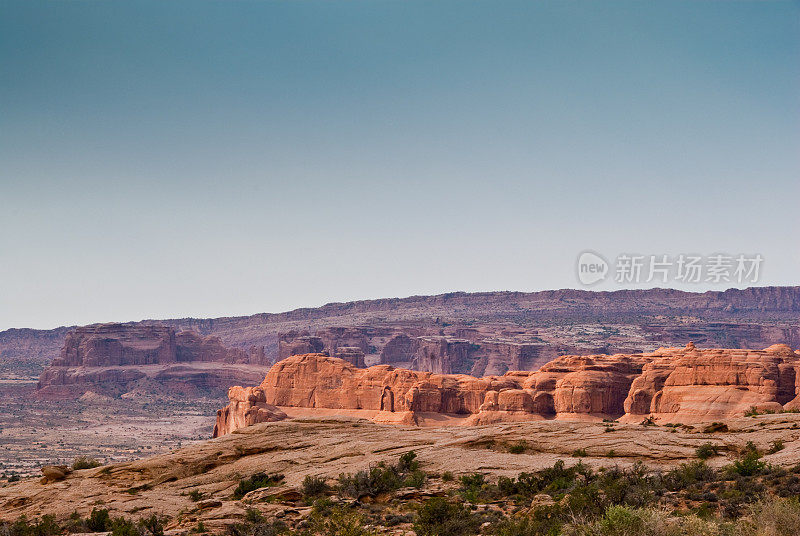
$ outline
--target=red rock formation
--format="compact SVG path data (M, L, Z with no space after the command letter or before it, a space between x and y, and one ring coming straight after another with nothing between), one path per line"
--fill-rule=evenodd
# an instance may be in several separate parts
M750 408L779 411L797 396L797 373L800 369L800 359L787 345L774 345L764 350L746 350L698 349L691 343L684 349L662 349L648 356L653 360L644 366L643 374L634 381L629 395L625 402L626 420L635 420L645 416L651 416L658 420L677 421L683 422L717 420L741 415Z
M300 355L310 353L318 353L324 351L324 341L319 337L307 335L309 333L288 332L290 333L284 333L279 336L278 351L278 361L282 360L293 355Z
M286 418L286 414L276 407L266 403L263 390L258 387L249 387L245 388L236 386L229 389L228 395L230 400L229 405L217 412L217 418L212 437L216 437L230 433L240 428L258 423L278 421Z
M776 345L762 351L746 350L699 350L691 344L684 348L662 349L651 354L574 356L559 357L534 372L512 371L500 376L475 377L398 369L384 364L360 370L344 360L321 354L295 355L274 365L258 388L248 394L256 397L244 404L241 388L234 388L229 393L231 404L219 412L215 434L227 433L240 427L241 423L263 422L261 418L274 420L276 413L272 407L320 408L364 415L380 422L415 423L419 415L433 413L465 416L459 422L470 424L549 418L577 420L611 418L631 421L651 417L672 422L708 421L741 416L751 407L774 410L800 406L800 354L783 345ZM251 408L267 408L263 414Z
M624 402L634 379L641 374L643 365L648 361L647 357L640 355L597 355L595 356L563 356L541 367L539 371L530 375L530 379L525 383L526 388L532 385L535 390L541 393L549 393L551 383L555 380L555 386L552 390L556 418L589 416L608 418L616 418L624 413Z
M631 381L641 369L642 358L626 356L563 357L541 372L511 372L504 375L479 378L465 375L444 375L396 368L386 365L379 365L360 370L345 361L322 354L309 354L291 357L274 365L258 388L263 395L259 402L280 407L317 408L379 412L433 413L473 416L468 422L477 423L523 418L601 418L621 415L623 402ZM232 430L244 419L239 410L241 391L231 389L231 404L218 415L217 430ZM385 415L373 416L384 423L392 421Z
M507 339L480 339L476 343L479 347L475 354L480 356L479 362L470 372L474 375L483 375L502 374L509 370L535 370L559 355L551 350L544 343L519 341Z
M434 372L440 374L464 373L470 372L477 358L474 354L478 347L467 340L440 336L426 336L418 338L418 349L410 367L415 370Z
M226 348L216 336L204 337L192 331L183 331L176 334L174 328L160 325L120 324L103 324L79 328L67 334L60 356L41 374L38 386L39 396L55 398L78 397L89 390L113 396L125 393L147 379L160 386L161 390L174 392L223 391L234 384L259 377L267 361L263 349L254 347L247 351L237 348Z
M383 348L380 354L380 364L410 363L413 359L418 347L418 340L415 338L403 333L400 333L389 340Z
M168 327L157 325L136 325L100 324L79 328L67 334L60 356L53 361L52 366L110 366L143 365L172 363L177 361L175 335L175 331Z
M326 352L331 355L337 355L340 348L358 348L365 356L370 350L370 341L373 336L380 335L376 332L386 331L377 328L367 327L330 327L318 330L312 335L305 331L300 332L296 331L280 334L279 341L278 360L284 359L292 355L300 355L308 353L315 353Z
M178 362L190 362L194 361L264 365L272 364L265 355L263 347L259 346L253 346L246 350L239 348L229 348L223 345L219 337L213 336L204 337L192 331L181 331L175 335L176 343L176 358Z
M342 359L359 368L365 368L365 355L362 349L358 347L347 347L341 346L336 349L336 357Z

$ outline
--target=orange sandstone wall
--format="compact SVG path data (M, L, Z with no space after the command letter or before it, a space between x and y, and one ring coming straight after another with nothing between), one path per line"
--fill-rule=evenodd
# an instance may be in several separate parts
M371 410L379 413L375 421L414 423L418 413L462 414L467 425L513 420L557 419L592 420L608 418L637 422L649 417L670 422L702 422L739 416L752 407L762 410L776 410L800 407L800 354L785 345L775 345L763 350L698 349L691 343L684 348L665 348L649 354L620 355L561 356L534 372L515 371L499 376L474 377L465 375L449 375L399 369L384 364L360 370L344 360L321 354L294 355L274 365L259 387L244 389L236 386L229 391L230 404L218 412L215 437L255 423L285 418L276 406L349 410ZM390 414L406 413L402 420Z

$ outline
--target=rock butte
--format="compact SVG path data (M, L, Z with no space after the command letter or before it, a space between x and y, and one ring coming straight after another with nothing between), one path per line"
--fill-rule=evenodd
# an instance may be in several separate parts
M38 385L38 396L45 398L77 398L86 393L96 392L102 395L116 395L143 388L148 382L158 386L161 391L186 394L201 390L218 390L222 395L230 386L241 382L258 381L268 369L269 360L264 353L264 348L253 346L248 350L225 347L218 337L201 335L192 331L177 331L171 327L160 325L100 324L79 328L67 334L59 356L42 372Z
M257 423L283 420L306 407L313 414L332 413L366 417L379 423L448 425L453 424L474 425L501 422L549 419L574 420L618 419L624 422L639 422L649 417L659 422L681 423L713 421L742 416L750 408L766 411L800 408L800 353L785 345L774 345L764 350L698 349L691 343L684 348L663 348L648 354L618 355L560 356L534 372L512 371L500 376L473 377L466 375L447 375L402 369L383 364L361 369L341 359L317 353L290 356L274 365L258 387L234 387L229 390L230 404L218 412L213 438Z

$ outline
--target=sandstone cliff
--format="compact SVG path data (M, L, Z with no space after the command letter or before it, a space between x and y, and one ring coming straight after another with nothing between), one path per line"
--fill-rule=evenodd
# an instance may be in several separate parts
M580 420L618 419L630 422L650 418L667 422L702 422L742 416L750 408L761 410L782 410L800 406L800 354L785 345L775 345L763 350L698 349L691 343L684 348L665 348L649 354L572 356L561 356L534 372L512 371L500 376L477 377L400 369L384 364L360 370L344 360L322 354L294 355L274 365L258 387L247 391L237 387L229 390L230 404L218 413L214 437L253 423L284 418L277 408L312 408L368 417L375 421L413 424L431 414L455 416L459 424L485 424L494 422L545 419Z
M232 385L257 378L265 371L268 360L262 347L252 347L248 350L225 347L218 337L200 335L191 331L176 332L174 328L161 325L101 324L79 328L67 334L59 356L41 374L38 385L39 396L55 398L66 397L75 398L89 391L114 396L121 395L133 389L180 393L198 391L223 391Z

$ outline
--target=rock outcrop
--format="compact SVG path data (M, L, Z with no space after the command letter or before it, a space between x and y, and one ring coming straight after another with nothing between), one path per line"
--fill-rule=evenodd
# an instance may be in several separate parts
M470 372L477 358L475 354L478 346L465 339L460 339L441 336L427 336L418 338L417 352L410 367L415 370L426 371L441 374L464 373Z
M365 355L370 352L370 341L372 337L379 335L382 330L368 327L330 327L315 331L313 335L305 331L300 332L294 331L281 334L279 338L278 359L284 359L292 355L326 352L332 355L337 355L340 348L357 348Z
M484 424L507 421L546 419L579 420L619 419L630 422L651 418L668 422L702 422L742 416L748 409L775 410L800 406L800 354L781 344L762 350L697 349L690 343L686 348L665 348L649 354L572 356L562 356L544 365L537 372L515 371L479 378L461 374L440 374L381 365L360 369L343 360L323 354L295 355L275 364L258 387L248 391L238 387L229 390L230 405L218 412L215 437L249 424L283 418L277 408L315 408L365 416L377 422L418 423L421 417L431 414L455 416L459 424Z
M365 353L360 347L351 347L339 346L336 351L336 357L342 359L359 368L365 368Z
M79 328L67 334L60 355L41 374L38 385L38 395L51 398L78 397L88 391L115 397L148 382L153 388L179 393L196 391L223 391L232 385L258 377L268 363L262 346L246 349L225 347L218 337L201 335L189 330L178 332L172 327L158 325L123 324L101 324Z
M228 395L231 403L223 409L218 411L217 418L212 437L216 437L230 433L236 429L262 422L272 422L286 419L286 414L276 407L266 403L263 390L258 387L242 387L236 386L229 389Z
M697 349L692 343L683 349L664 349L651 354L652 361L645 365L642 375L634 381L625 404L626 420L635 420L644 416L651 416L658 420L689 421L717 420L742 414L752 408L761 411L778 411L789 405L797 396L800 383L796 381L800 368L800 357L786 345L774 345L762 351L750 350Z
M380 364L410 363L413 359L419 346L418 339L410 336L404 333L400 333L391 338L382 349L380 355Z

